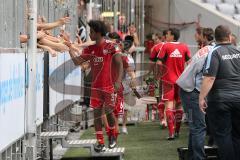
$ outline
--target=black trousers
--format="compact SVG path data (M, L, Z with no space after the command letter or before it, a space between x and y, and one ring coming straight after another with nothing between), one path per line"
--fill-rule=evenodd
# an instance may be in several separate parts
M207 111L208 116L211 129L213 133L214 139L219 149L219 155L221 160L240 160L240 102L208 102L208 106Z

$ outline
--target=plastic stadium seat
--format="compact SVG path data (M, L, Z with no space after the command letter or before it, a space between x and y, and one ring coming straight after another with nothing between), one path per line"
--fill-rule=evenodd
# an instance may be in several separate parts
M203 0L207 3L209 3L215 5L223 2L221 1L223 0Z
M239 3L239 0L224 0L225 3L234 4Z
M221 4L217 4L216 6L217 10L224 14L231 15L231 16L235 14L236 13L234 4L222 3Z
M233 17L234 19L240 21L240 14L234 14Z

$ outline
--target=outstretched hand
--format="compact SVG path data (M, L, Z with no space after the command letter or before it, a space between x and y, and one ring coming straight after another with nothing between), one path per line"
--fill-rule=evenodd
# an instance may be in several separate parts
M40 39L46 37L46 33L45 32L41 30L42 31L37 31L37 39Z
M60 18L59 21L61 25L63 25L71 22L69 21L71 20L70 17L62 17L64 18Z

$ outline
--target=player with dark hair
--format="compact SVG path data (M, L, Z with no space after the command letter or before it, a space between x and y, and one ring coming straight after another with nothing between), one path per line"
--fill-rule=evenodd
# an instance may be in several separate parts
M123 43L123 53L122 58L126 60L124 62L123 64L125 73L123 79L123 84L124 88L123 93L124 103L124 113L122 119L123 119L122 124L122 133L127 134L128 134L127 127L127 118L130 106L131 107L135 103L135 99L132 95L132 91L131 93L130 88L133 90L136 89L136 82L135 67L134 60L132 56L130 51L133 45L134 41L134 37L129 35L127 35L124 40Z
M130 87L132 88L136 88L135 77L134 69L136 68L132 65L134 65L134 61L130 54L127 53L129 53L129 49L132 47L133 43L134 40L132 36L127 35L122 43L123 44L119 44L121 49L122 49L122 54L121 56L123 64L124 73L125 73L129 73L127 75L125 74L124 75L125 78L128 75L129 75L130 79ZM126 90L129 90L129 86L124 83L125 88L121 83L121 86L117 93L116 100L114 112L115 118L116 135L118 135L119 132L118 121L119 116L123 116L122 132L126 134L127 134L127 130L126 126L127 120L127 114L128 110L129 109L125 108L126 104L124 101L125 96L127 95ZM114 65L115 62L113 60L112 67L112 72L113 82L117 80L118 75L116 71L118 68L117 69ZM113 41L118 41L121 39L120 38L115 32L109 34L109 38ZM108 128L107 131L108 133Z
M116 32L112 32L108 34L108 38L109 38L115 42L118 43L122 40L121 39L120 35Z
M155 72L154 68L158 59L158 57L157 59L158 54L163 46L165 42L167 33L167 30L165 30L164 29L163 34L161 39L162 41L154 45L152 49L151 48L151 53L149 59L150 60L149 63L150 63L149 65L149 69L148 73L146 77L150 77L148 76L152 73L150 72ZM160 124L163 129L166 128L167 125L166 122L164 110L165 109L164 104L161 100L158 104L157 108L158 108L160 120ZM156 83L151 84L154 85L153 88L155 88L155 84ZM161 84L160 82L159 86L161 86ZM161 83L161 79L160 81ZM158 94L157 96L159 96Z
M143 52L147 55L150 55L152 47L154 46L154 40L152 38L152 34L148 34L148 36L147 34L144 42L145 51Z
M176 81L178 78L182 73L184 69L185 64L190 58L190 52L186 44L178 42L177 42L180 36L180 32L178 29L174 28L170 28L167 33L166 38L167 43L164 44L161 49L158 55L158 57L159 61L157 62L158 68L159 69L161 70L163 65L166 66L167 71L163 71L159 72L163 74L161 75L160 75L162 79L162 99L165 103L166 111L167 122L169 131L169 135L168 140L173 140L174 138L179 136L180 127L183 114L183 112L180 100L179 93L179 88L176 83Z
M105 111L110 129L108 139L109 137L109 148L113 148L116 146L115 123L113 112L115 104L115 96L114 92L118 91L121 85L122 71L122 62L120 54L119 55L120 51L118 46L112 42L104 38L106 34L106 27L104 22L96 20L92 20L89 22L90 30L90 36L91 40L96 41L96 44L88 46L84 49L79 57L75 57L74 53L70 52L70 55L75 65L81 65L84 61L89 61L92 71L92 79L91 92L90 105L94 110L94 125L96 133L97 142L94 146L94 151L99 152L104 151L105 149L103 134L102 129L102 118L103 108ZM119 74L115 83L113 83L111 73L112 61L114 60L115 67L119 68L118 72Z

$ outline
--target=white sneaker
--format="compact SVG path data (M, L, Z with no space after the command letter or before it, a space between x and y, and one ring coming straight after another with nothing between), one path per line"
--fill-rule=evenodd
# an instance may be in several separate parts
M128 134L127 127L122 127L122 133L124 134Z

